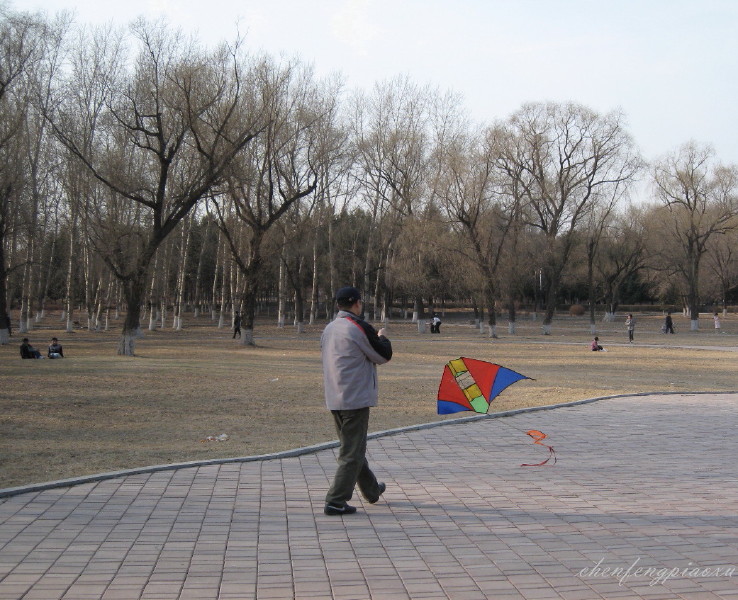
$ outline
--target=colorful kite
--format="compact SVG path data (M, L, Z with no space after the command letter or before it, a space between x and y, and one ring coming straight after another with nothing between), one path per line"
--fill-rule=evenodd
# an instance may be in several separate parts
M509 386L522 379L532 379L521 374L496 364L469 358L462 357L450 361L445 366L438 392L437 414L450 414L462 411L473 411L479 413L487 413L491 402L500 393Z
M534 439L534 444L538 444L544 446L549 449L549 455L547 459L539 463L531 464L521 464L522 467L535 466L541 466L546 464L553 457L554 460L552 464L556 464L556 455L553 447L547 445L542 443L543 439L547 438L547 435L540 431L536 430L530 430L525 433Z

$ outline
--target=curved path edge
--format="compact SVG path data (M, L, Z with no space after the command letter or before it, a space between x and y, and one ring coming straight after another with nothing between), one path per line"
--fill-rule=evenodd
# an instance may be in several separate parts
M15 487L0 489L0 499L17 495L63 487L68 487L133 475L213 465L262 461L295 457L313 453L323 450L338 447L338 441L332 441L280 452L260 455L203 460L147 466L38 483ZM524 408L500 412L477 415L408 426L371 433L367 436L370 440L411 431L415 431L482 420L507 417L520 414L571 407L606 400L622 398L682 394L686 395L709 394L738 394L738 391L663 391L659 392L628 393L603 396L562 403Z

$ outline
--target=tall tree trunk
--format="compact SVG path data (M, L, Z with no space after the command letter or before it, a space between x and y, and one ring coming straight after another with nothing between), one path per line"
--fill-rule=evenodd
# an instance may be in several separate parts
M595 306L596 301L595 294L594 271L594 264L595 252L594 241L590 240L587 245L587 270L588 292L590 331L592 335L596 335Z
M330 286L328 291L330 296L327 309L328 317L330 319L334 316L335 312L334 311L335 307L334 296L337 290L336 285L337 272L333 234L334 225L333 212L331 209L328 224L328 247L329 269L329 280Z
M312 325L316 322L319 305L319 285L318 281L319 265L318 242L318 229L314 230L313 247L313 253L312 260L313 266L312 271L311 294L311 304L309 320L309 324Z
M64 305L64 310L66 317L66 333L72 333L74 329L74 301L75 291L74 278L75 242L77 227L77 212L75 207L75 203L72 203L71 210L72 211L67 265L67 274L66 289Z
M242 301L243 311L243 330L240 344L254 346L253 332L255 324L256 304L263 267L263 259L261 253L261 246L263 239L263 232L255 229L249 243L248 260L244 263L240 263L244 281Z
M227 308L229 296L228 291L230 288L230 273L232 266L229 261L225 260L226 250L224 246L224 255L223 266L221 274L221 296L219 317L218 324L218 328L223 328L225 325L225 316Z
M211 309L211 320L215 321L217 317L216 308L219 304L218 299L218 283L219 279L222 281L224 269L225 269L224 262L226 249L225 246L225 242L222 238L222 233L219 231L216 247L216 260L213 278L210 303ZM221 285L221 295L223 294Z
M175 330L181 330L183 326L183 317L185 297L185 293L188 251L191 238L191 218L185 218L182 222L182 229L178 276L175 306Z
M206 219L206 223L205 230L202 236L195 281L194 316L196 320L199 316L203 307L203 300L202 285L205 251L206 249L212 221L211 219Z
M511 336L516 334L516 301L515 294L510 293L508 303L508 332Z
M157 292L157 282L159 259L159 253L157 253L154 259L154 263L151 276L151 280L148 303L149 311L149 322L148 329L155 332L157 323L158 304L156 290Z
M286 267L285 267L287 258L286 253L287 239L287 235L285 231L280 252L281 252L279 264L278 279L278 305L277 324L278 328L284 328L286 321L287 289L287 280Z
M26 333L31 330L32 326L31 319L31 307L32 285L34 253L35 246L33 236L28 241L26 260L23 271L21 311L20 310L19 328L19 333Z
M487 309L488 317L488 336L495 339L498 337L496 328L497 328L495 304L496 296L494 285L489 280L484 287L484 295L485 305Z
M700 266L699 261L699 256L694 252L690 251L688 258L688 298L690 322L690 329L693 331L699 330L699 296L698 291Z
M4 345L9 343L11 328L7 298L7 273L5 259L5 251L2 238L0 238L0 345Z
M254 341L253 334L255 323L256 302L258 291L258 274L261 269L261 260L259 257L255 263L252 261L249 269L250 273L245 274L244 281L244 289L242 298L243 314L243 328L240 343L243 345L254 346Z
M557 286L550 281L545 285L544 292L545 312L542 326L544 335L550 335L551 331L551 326L555 312L556 304L557 290Z
M38 301L40 317L43 318L45 315L45 306L48 296L50 283L53 273L53 267L56 256L56 251L58 232L58 220L55 220L55 227L51 244L48 261L43 280L43 283L40 287Z
M119 344L118 351L118 355L135 356L135 339L140 336L140 324L141 304L144 296L145 282L145 271L127 281L123 282L123 287L124 295L127 305L127 311L123 326L122 336Z

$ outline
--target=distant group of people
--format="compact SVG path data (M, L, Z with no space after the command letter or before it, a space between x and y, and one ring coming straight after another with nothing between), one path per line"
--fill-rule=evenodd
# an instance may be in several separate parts
M24 338L20 347L20 355L22 359L40 359L45 358L40 351L36 349L29 343L29 338ZM63 348L56 337L53 337L48 347L46 358L53 359L64 358Z
M629 343L634 343L634 336L636 320L632 314L628 314L625 322ZM661 332L665 334L675 334L671 312L668 312L665 317L664 324L662 325ZM599 342L599 338L595 336L591 343L591 351L600 351L605 350ZM717 333L721 333L721 324L718 312L713 313L714 328Z

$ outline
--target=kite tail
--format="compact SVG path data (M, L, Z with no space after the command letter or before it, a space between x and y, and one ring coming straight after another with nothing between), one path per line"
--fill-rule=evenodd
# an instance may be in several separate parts
M541 431L535 430L530 430L525 433L534 439L534 444L541 445L549 449L549 454L548 458L543 461L539 463L531 464L521 464L521 467L536 466L542 466L546 464L553 458L553 462L552 465L556 463L556 455L553 447L547 445L542 443L542 440L548 436Z

